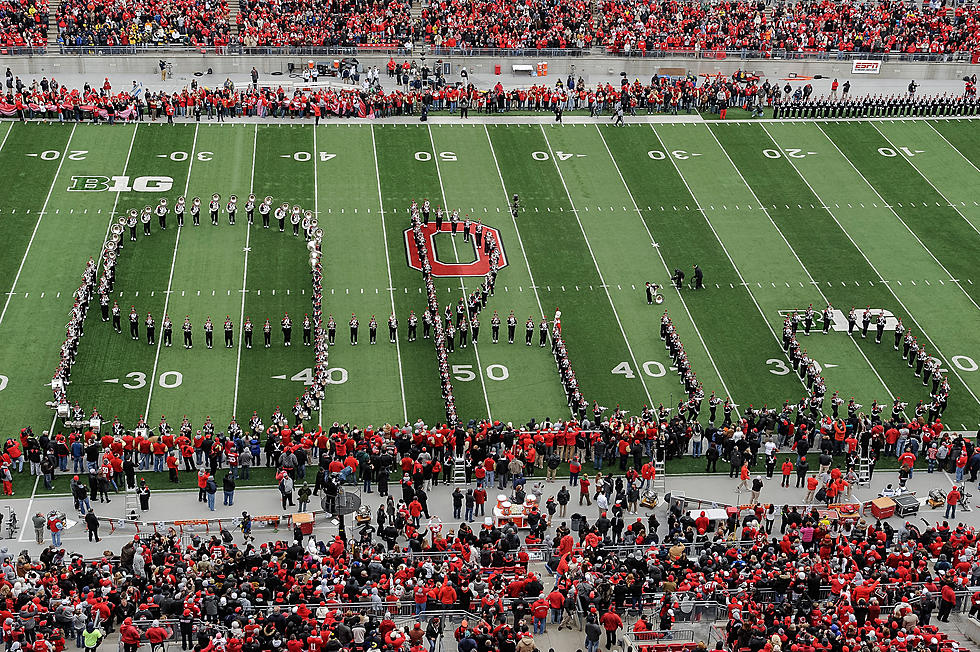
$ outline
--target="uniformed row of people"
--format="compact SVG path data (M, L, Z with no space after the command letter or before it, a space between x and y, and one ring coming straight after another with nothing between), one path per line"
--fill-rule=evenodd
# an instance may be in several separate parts
M955 96L945 94L929 96L876 96L832 98L820 97L795 101L792 97L775 101L772 106L773 118L781 119L792 118L844 118L889 117L954 116L972 116L978 114L978 102L976 96Z

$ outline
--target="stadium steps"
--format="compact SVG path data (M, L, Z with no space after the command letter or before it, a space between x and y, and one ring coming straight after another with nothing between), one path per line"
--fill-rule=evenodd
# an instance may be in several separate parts
M48 46L54 48L58 46L58 39L59 35L58 24L58 16L60 8L60 0L49 0L48 5L48 10L49 16L48 21L47 42Z
M240 2L237 0L232 0L229 4L229 13L228 17L229 29L229 41L234 44L239 42L239 31L238 16L240 12Z

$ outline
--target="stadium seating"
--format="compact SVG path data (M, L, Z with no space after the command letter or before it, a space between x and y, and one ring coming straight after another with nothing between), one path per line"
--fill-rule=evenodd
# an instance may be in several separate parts
M58 10L59 39L66 45L96 45L100 46L121 45L156 45L183 44L195 46L220 46L228 43L228 24L229 8L226 0L152 0L142 1L64 0Z
M0 3L0 45L7 47L14 46L44 46L47 41L48 13L48 5L46 0L6 0Z
M459 48L582 48L591 46L593 30L592 3L581 0L505 0L501 2L484 0L431 0L422 11L422 30L426 42L438 47Z
M368 2L363 0L331 0L325 3L308 0L241 0L241 12L238 17L240 43L246 47L395 45L402 44L412 37L410 6L400 0L380 0Z
M600 46L613 53L683 51L700 57L728 51L767 55L793 53L830 56L840 53L899 54L940 59L980 49L980 8L972 5L937 6L887 0L857 4L836 0L806 0L772 5L748 1L726 1L709 4L694 0L570 0L425 0L419 15L413 18L408 0L231 0L239 4L237 41L244 47L361 47L374 46L393 47L420 41L434 47L464 52L475 49L582 49ZM64 0L57 10L59 40L69 46L185 45L220 48L230 42L228 0ZM46 0L3 0L0 4L0 46L43 46L47 43L48 7Z

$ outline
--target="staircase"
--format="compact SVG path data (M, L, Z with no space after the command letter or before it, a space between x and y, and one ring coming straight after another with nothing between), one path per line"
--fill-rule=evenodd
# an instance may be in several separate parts
M48 5L48 19L47 44L50 52L57 52L59 46L58 39L59 35L58 22L58 16L60 8L60 0L49 0Z
M465 460L463 457L458 456L454 458L453 475L453 485L466 485Z
M239 31L238 16L240 12L240 2L237 0L232 0L229 4L228 24L229 26L229 38L230 44L235 44L239 43Z

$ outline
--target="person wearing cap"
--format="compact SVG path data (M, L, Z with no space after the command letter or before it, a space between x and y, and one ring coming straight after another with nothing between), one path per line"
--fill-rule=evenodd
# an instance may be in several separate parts
M599 624L595 615L590 613L586 621L585 628L585 639L584 644L586 652L598 652L601 636L603 631Z
M90 620L87 623L84 630L81 635L85 652L94 652L106 634L101 628L96 627L94 622Z

